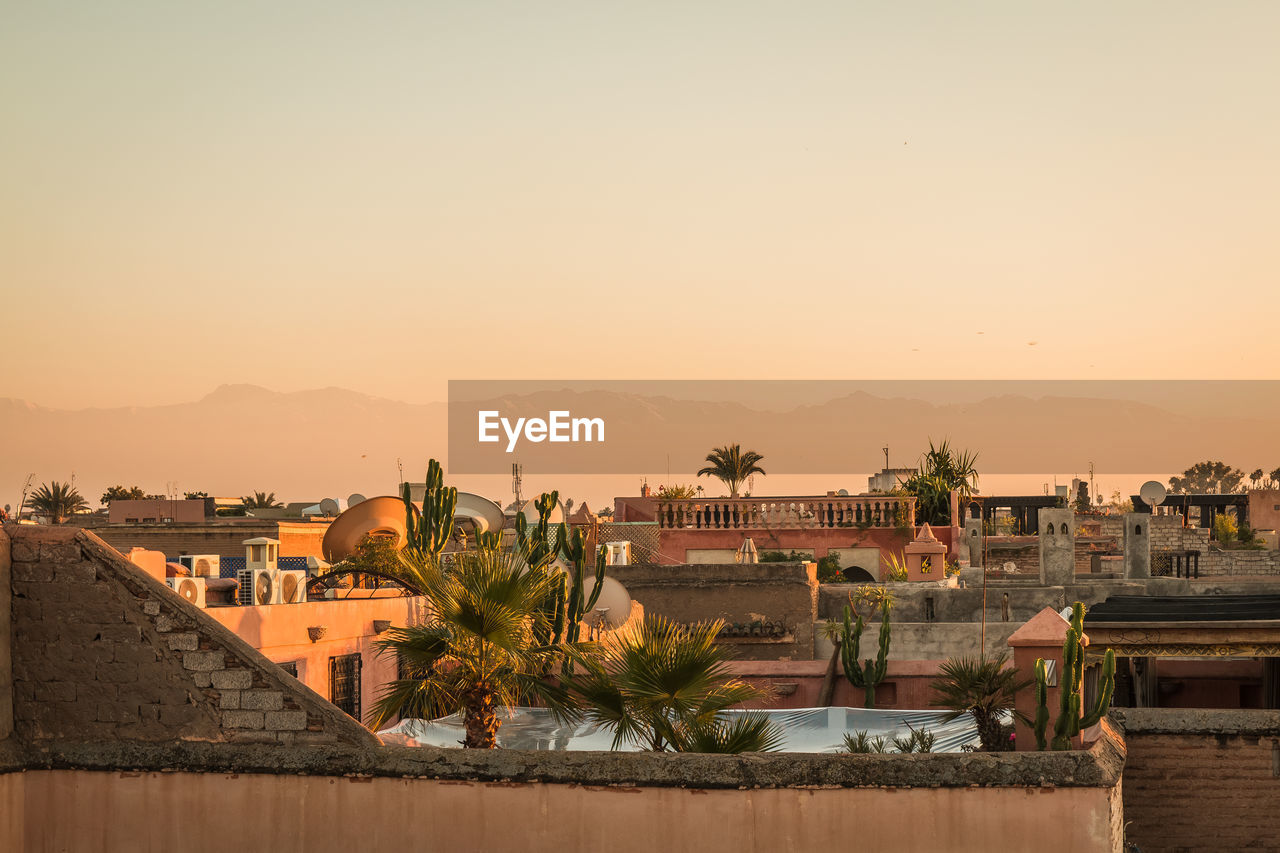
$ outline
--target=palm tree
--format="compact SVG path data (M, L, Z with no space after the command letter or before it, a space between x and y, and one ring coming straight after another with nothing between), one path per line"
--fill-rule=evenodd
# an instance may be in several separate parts
M721 480L728 486L731 498L736 498L741 484L754 474L767 474L758 464L764 457L753 451L742 451L738 443L717 448L706 456L706 461L711 464L698 470L697 476L711 476Z
M1264 476L1264 472L1260 467L1251 472L1249 478L1252 485L1255 489L1257 489Z
M950 658L941 665L938 676L932 683L932 688L938 695L931 701L932 705L950 709L945 721L950 721L969 713L977 727L983 751L1000 751L1008 747L1003 737L1002 717L1004 712L1014 710L1014 715L1026 723L1025 717L1014 709L1015 694L1032 683L1031 678L1020 682L1016 669L1006 667L1009 653L1005 652L993 658L966 656Z
M27 503L37 515L48 517L55 524L65 523L74 513L90 508L88 503L72 485L54 480L41 486L27 499Z
M782 733L763 714L742 714L731 719L723 713L733 706L763 695L761 690L731 676L727 666L728 654L713 642L724 624L718 621L681 626L662 617L650 616L632 633L607 640L597 657L581 659L581 664L566 680L566 687L581 700L587 719L613 731L615 749L629 742L656 751L718 752L771 751L779 746Z
M376 729L395 717L432 718L461 711L466 732L465 748L494 748L500 723L497 709L538 699L562 719L575 717L574 702L557 683L542 678L569 650L586 657L585 645L539 644L537 636L546 636L550 617L544 604L561 578L557 572L532 570L517 550L485 549L457 554L447 570L434 559L402 555L415 589L425 597L433 619L424 625L394 629L376 644L380 653L396 654L411 677L387 683L369 715L369 725Z
M245 507L249 509L264 509L277 508L283 506L283 504L275 500L274 492L268 493L259 491L255 491L252 496L246 496L242 497L242 501Z

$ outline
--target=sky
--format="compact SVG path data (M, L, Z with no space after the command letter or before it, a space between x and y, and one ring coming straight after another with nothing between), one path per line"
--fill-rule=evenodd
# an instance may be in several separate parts
M444 399L448 378L1276 378L1280 199L1280 51L1280 5L1273 2L731 2L195 2L5 2L0 13L0 285L1 395L57 407L152 405L199 399L221 383L250 382L283 391L334 385L414 403Z

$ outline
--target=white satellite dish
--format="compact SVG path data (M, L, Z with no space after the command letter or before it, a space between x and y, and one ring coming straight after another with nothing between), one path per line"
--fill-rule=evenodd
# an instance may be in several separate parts
M628 620L631 609L631 597L626 589L618 580L605 576L601 593L592 611L583 615L583 621L590 625L596 624L598 619L602 618L605 625L610 629L616 629ZM583 588L584 595L589 599L595 586L595 577L584 579Z
M1167 496L1167 490L1159 481L1148 481L1141 486L1139 492L1139 496L1151 509L1154 514L1157 507L1161 505Z
M364 495L357 493L353 493L348 497L347 502L348 508L353 507L363 502L368 499Z
M843 497L848 497L849 493L847 489L839 489L838 492L838 496Z
M501 530L505 522L505 515L500 505L489 499L473 493L459 492L454 513L455 521L461 520L470 522L477 532ZM534 520L536 521L536 510Z
M319 506L321 514L327 517L336 517L345 509L338 500L331 498L325 498L320 502Z

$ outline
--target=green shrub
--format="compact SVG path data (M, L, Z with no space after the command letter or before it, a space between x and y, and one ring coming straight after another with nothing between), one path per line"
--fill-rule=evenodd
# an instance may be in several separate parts
M1232 542L1236 539L1238 532L1236 521L1229 515L1224 513L1215 516L1213 523L1214 538L1219 542L1222 548L1229 548Z

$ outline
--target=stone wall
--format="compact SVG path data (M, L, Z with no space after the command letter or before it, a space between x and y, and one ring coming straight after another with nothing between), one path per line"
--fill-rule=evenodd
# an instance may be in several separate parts
M75 529L9 525L5 529L11 541L13 719L16 735L25 741L213 741L289 744L375 743L376 739L358 723L290 677L230 631L122 557L93 534Z
M1175 851L1280 850L1280 731L1280 711L1238 711L1162 709L1121 709L1112 714L1123 726L1128 755L1123 784L1124 815L1128 825L1127 840L1146 852Z
M744 639L733 642L733 648L739 658L752 660L811 659L814 653L814 625L817 608L818 586L815 563L763 564L612 566L607 574L624 585L633 598L644 606L646 614L663 616L682 624L721 618L728 623L781 622L790 630L784 639Z

